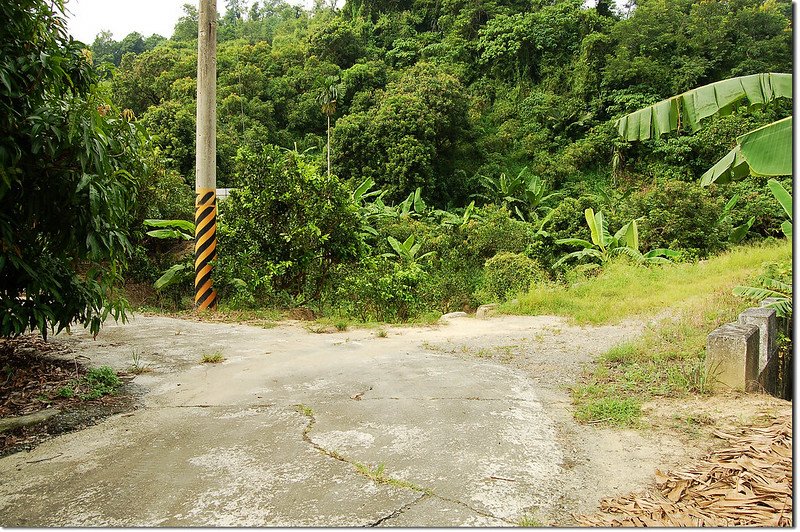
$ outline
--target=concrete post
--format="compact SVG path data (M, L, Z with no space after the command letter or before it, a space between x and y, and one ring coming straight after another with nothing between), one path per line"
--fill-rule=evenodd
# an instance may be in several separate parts
M789 321L784 317L776 317L777 326L777 330L785 335L788 335L788 330ZM778 302L780 298L771 297L763 299L760 303L760 307L764 308L765 307L770 304Z
M733 389L744 391L752 390L757 387L758 369L759 329L756 325L744 324L726 324L713 331L707 338L706 361L706 371L710 382L712 386L718 383Z
M211 278L212 265L216 255L216 60L216 0L200 0L199 12L198 41L197 102L196 149L195 270L195 308L201 310L216 307L217 297Z
M749 308L740 314L738 320L740 324L749 324L756 325L759 329L759 341L758 372L759 376L766 366L769 359L776 353L777 349L776 338L777 334L776 313L774 309L768 308Z

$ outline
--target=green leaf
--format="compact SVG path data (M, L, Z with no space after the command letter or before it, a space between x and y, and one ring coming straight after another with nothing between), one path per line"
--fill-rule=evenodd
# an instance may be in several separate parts
M792 98L792 75L783 73L761 73L748 76L731 78L696 88L621 117L615 123L619 135L629 141L634 141L658 138L662 135L680 128L696 131L701 127L700 121L714 115L729 113L733 106L746 99L751 105L761 105L777 98Z
M403 246L396 238L390 236L386 238L390 245L397 254L402 257L404 254L405 250Z
M355 201L358 202L362 199L364 195L375 183L373 179L368 177L363 181L353 193L352 196Z
M563 239L557 239L554 243L559 244L575 245L580 246L584 248L590 248L594 245L592 243L582 239L576 238L567 238Z
M787 238L792 238L793 234L793 223L787 220L783 222L782 221L781 227L782 231Z
M734 228L731 233L728 240L732 243L740 243L744 238L755 221L755 216L749 218L747 222L741 225Z
M595 214L592 208L587 208L585 211L585 218L589 227L592 241L595 245L603 247L603 242L600 230L599 230Z
M185 264L178 264L174 265L164 272L161 277L155 281L154 285L153 285L156 290L160 290L183 280L183 277L178 275L188 269L189 270L191 269L190 265L183 263Z
M147 235L155 238L162 239L178 239L189 240L193 239L193 236L174 229L158 229L146 232Z
M770 179L768 182L768 187L777 200L790 220L793 220L793 200L791 195L776 179Z
M195 225L193 222L184 220L171 220L149 219L145 219L143 222L145 226L168 228L175 228L194 233L195 231Z
M721 184L741 179L752 173L756 175L773 176L792 175L792 117L788 117L757 129L737 138L737 145L710 169L701 176L701 185L705 186L711 183L716 182Z

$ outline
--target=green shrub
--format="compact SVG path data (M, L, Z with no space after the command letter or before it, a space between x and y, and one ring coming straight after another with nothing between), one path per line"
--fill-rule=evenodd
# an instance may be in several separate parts
M739 200L731 213L732 225L737 226L743 224L751 217L755 217L755 222L748 232L752 236L759 235L765 237L783 237L780 224L787 218L784 211L767 186L768 177L749 176L743 180L719 186L719 194L727 198L739 194ZM792 190L792 177L779 180L787 190Z
M517 293L527 291L532 283L538 283L546 280L547 275L538 263L525 255L506 252L501 252L486 261L483 272L483 284L480 292L484 300L501 301Z
M513 218L510 212L504 208L491 204L475 210L476 218L460 228L460 234L463 242L459 247L464 258L482 266L485 261L501 252L521 253L535 240L535 230L533 225Z
M339 311L366 321L372 320L385 321L406 321L424 310L419 299L417 288L428 275L417 263L405 264L382 257L369 257L357 265L343 265L335 271L336 286L333 291Z
M723 199L713 195L709 189L698 184L673 181L663 181L651 189L638 192L630 197L627 204L628 218L633 219L641 218L639 238L641 249L667 248L685 253L687 259L702 259L725 249L732 228L729 222L720 224L723 205Z
M321 175L318 170L294 152L281 152L277 147L267 146L259 154L247 149L240 149L236 159L237 179L240 184L221 205L218 232L219 258L216 275L219 287L236 296L236 300L257 303L274 302L282 297L295 300L318 300L333 266L340 263L356 260L362 252L359 212L348 189L334 176Z

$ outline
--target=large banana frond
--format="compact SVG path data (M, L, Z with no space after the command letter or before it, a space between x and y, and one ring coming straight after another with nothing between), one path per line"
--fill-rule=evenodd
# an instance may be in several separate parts
M730 113L734 106L746 99L753 105L762 105L776 98L783 97L792 98L792 75L780 73L762 73L746 76L732 78L709 84L686 92L624 116L617 120L615 124L620 135L628 141L634 141L658 138L662 135L680 128L694 132L700 128L700 121L716 114L724 115Z
M715 182L720 184L743 178L750 174L766 176L780 176L792 174L792 117L788 117L752 131L737 138L737 145L713 166L701 176L701 185L707 185Z

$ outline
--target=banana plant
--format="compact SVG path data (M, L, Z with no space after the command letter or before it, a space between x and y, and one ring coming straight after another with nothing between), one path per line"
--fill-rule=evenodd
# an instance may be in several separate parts
M547 183L536 175L526 175L528 168L524 167L515 177L509 178L505 173L501 173L498 178L491 178L480 174L479 181L488 193L472 195L487 201L506 206L522 221L528 221L540 210L551 210L544 203L561 195L557 193L547 194Z
M789 218L780 225L783 232L788 238L792 238L793 232L793 199L791 195L779 182L774 179L769 179L768 184L771 191L780 204L784 211Z
M149 227L154 227L159 228L147 232L146 234L152 237L160 239L167 239L190 240L194 239L195 227L195 223L184 220L166 220L146 219L143 223ZM170 286L181 284L190 280L194 277L194 267L192 258L175 264L163 272L161 276L154 282L153 286L158 292Z
M732 290L735 295L760 302L768 297L776 299L765 307L775 308L777 317L791 317L793 308L792 293L792 285L772 278L765 278L760 281L763 286L759 287L745 286L737 286Z
M404 242L400 242L395 238L390 236L386 239L394 251L394 253L386 253L381 255L390 258L399 258L405 264L414 264L427 258L433 255L435 252L430 252L417 256L420 247L420 243L415 243L415 239L414 235L410 235Z
M792 98L792 75L783 73L763 73L731 78L696 88L624 116L617 120L616 124L619 135L629 142L657 138L666 133L683 129L694 132L702 127L701 121L711 116L728 114L737 106L747 101L750 107L762 106L777 98ZM744 178L749 174L768 176L792 175L792 117L790 116L745 134L737 138L737 145L711 168L701 176L701 184L722 183Z
M733 228L728 238L728 241L735 244L740 243L744 238L749 230L755 222L755 216L751 216L745 223ZM732 217L731 213L737 204L740 196L736 193L726 204L723 208L723 212L718 221L718 225L732 221Z
M553 264L554 268L573 258L590 258L597 259L601 264L606 264L616 255L625 254L633 259L641 265L668 263L679 254L675 251L662 248L654 249L643 254L639 250L638 227L637 221L633 220L625 224L612 236L609 231L602 212L595 213L591 207L584 211L586 221L590 230L591 242L576 238L558 239L555 243L582 246L581 250L569 253Z

